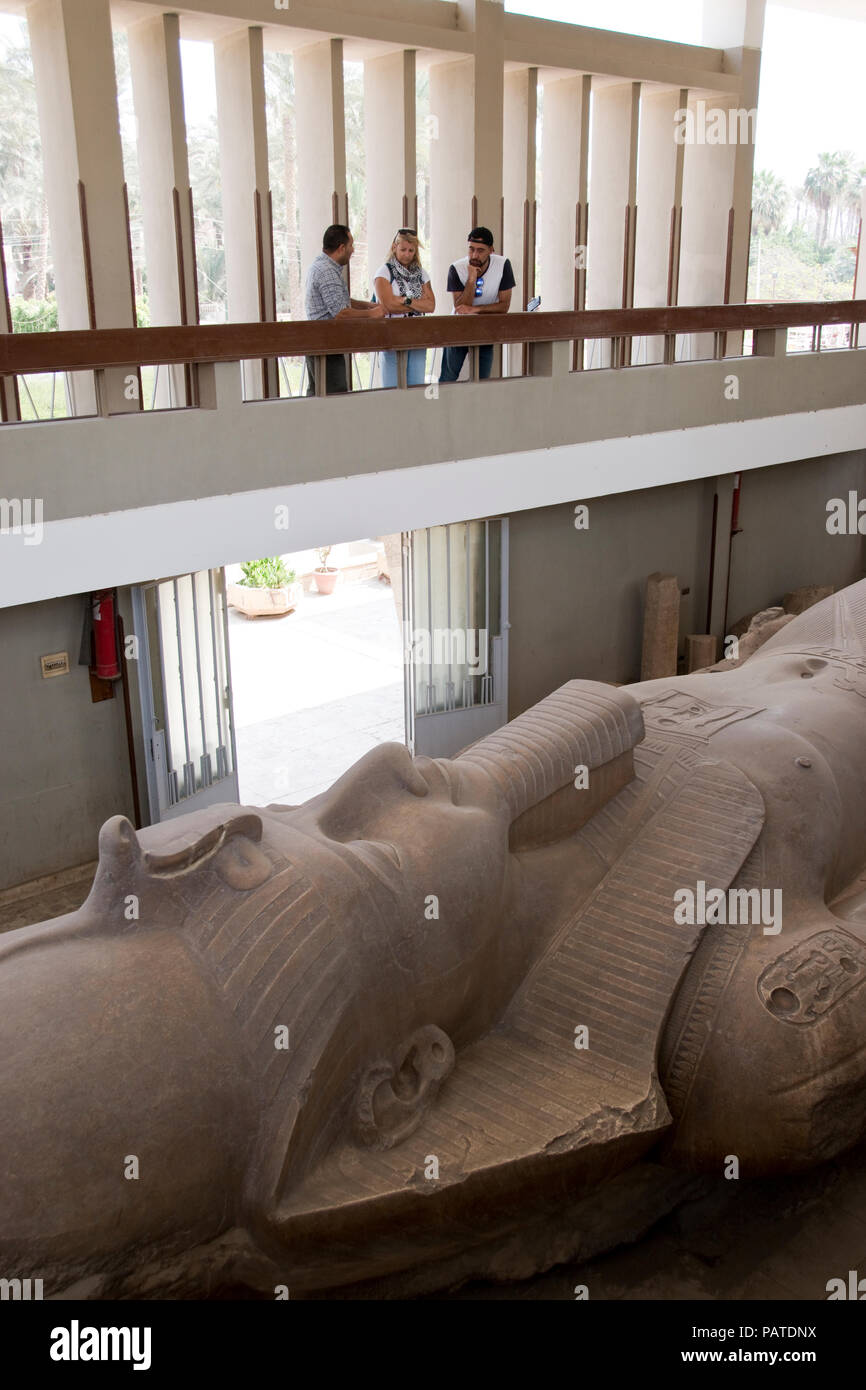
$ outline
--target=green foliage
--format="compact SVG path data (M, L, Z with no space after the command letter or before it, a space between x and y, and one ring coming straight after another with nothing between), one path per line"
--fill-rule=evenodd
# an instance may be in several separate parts
M821 152L817 164L807 171L801 187L789 190L782 179L768 170L756 170L753 185L753 226L749 266L749 297L759 299L804 300L839 299L853 295L855 256L852 249L857 239L860 216L860 202L866 171L849 151Z
M841 246L834 249L830 248L833 253L826 268L828 280L834 287L830 298L841 298L852 291L856 261L855 251L849 246ZM844 293L840 293L840 286L844 288Z
M257 588L281 588L296 581L296 573L294 569L287 569L282 558L278 556L242 563L241 568L243 577L237 582L241 585Z
M787 244L800 260L808 266L820 266L826 264L828 260L832 258L834 248L819 245L814 236L810 234L802 224L796 224L785 232L780 233L778 237L768 239L768 244Z
M819 154L818 165L808 169L803 186L807 200L818 211L817 234L819 244L823 245L829 235L831 214L836 211L836 231L838 236L841 229L843 213L851 208L851 195L856 184L857 204L863 172L854 169L854 155L849 151L837 151L832 153L824 152Z
M783 180L778 176L767 170L760 170L755 172L753 184L753 217L758 230L766 234L779 228L789 201L789 194Z
M10 303L13 332L28 333L55 331L58 327L58 314L56 298L53 294L44 300L27 299L22 296L15 296Z
M800 228L788 232L778 231L767 237L753 236L749 266L749 297L762 300L803 301L843 298L853 290L853 258L851 258L847 289L843 280L831 279L827 265L839 249L831 246L820 248L812 238L804 238Z

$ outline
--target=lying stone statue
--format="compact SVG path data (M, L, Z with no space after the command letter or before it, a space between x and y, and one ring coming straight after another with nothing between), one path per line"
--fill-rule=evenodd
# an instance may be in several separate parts
M721 1173L735 1156L741 1177L804 1170L858 1141L866 1121L866 746L866 580L799 615L741 667L619 688L576 680L453 760L413 758L397 743L374 749L324 794L299 807L214 807L137 833L120 817L103 826L96 881L79 912L0 937L0 1266L8 1276L43 1278L46 1296L134 1297L192 1295L239 1283L277 1297L398 1279L401 1292L478 1274L527 1274L581 1250L581 1224L616 1215L627 1173L651 1162L668 1174Z

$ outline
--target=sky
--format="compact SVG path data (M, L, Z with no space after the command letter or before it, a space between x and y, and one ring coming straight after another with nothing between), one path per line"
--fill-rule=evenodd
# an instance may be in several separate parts
M849 149L866 164L866 123L863 118L862 76L866 68L866 25L769 3L766 18L756 142L756 169L770 168L792 186L800 184L807 169L823 150ZM506 0L507 11L694 43L701 42L701 0ZM185 42L182 47L188 121L194 123L215 108L212 51L207 44ZM17 31L18 21L0 15L0 34Z

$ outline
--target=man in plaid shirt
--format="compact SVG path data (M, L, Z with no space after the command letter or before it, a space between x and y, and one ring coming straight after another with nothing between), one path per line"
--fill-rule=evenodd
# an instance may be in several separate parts
M311 320L360 319L372 319L385 317L385 310L381 304L351 299L342 272L353 254L354 242L349 228L340 224L327 227L323 237L323 252L316 257L309 269L306 284L305 305L307 318ZM348 388L347 360L344 354L326 356L326 394L346 392ZM315 359L308 356L306 360L308 377L307 396L315 393Z

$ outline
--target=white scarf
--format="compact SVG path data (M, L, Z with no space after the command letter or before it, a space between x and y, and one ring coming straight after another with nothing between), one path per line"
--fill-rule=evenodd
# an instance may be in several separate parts
M410 297L414 299L419 298L423 292L422 270L420 265L410 268L403 266L393 255L387 262L396 294L403 298Z

